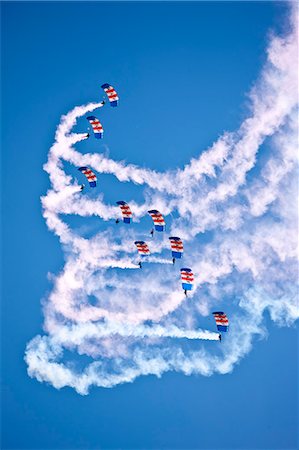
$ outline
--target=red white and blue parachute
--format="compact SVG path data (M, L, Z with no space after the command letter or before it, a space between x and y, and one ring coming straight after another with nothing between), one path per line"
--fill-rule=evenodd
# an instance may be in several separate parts
M91 171L91 169L85 166L83 167L78 168L79 171L83 173L86 177L89 183L90 187L96 187L96 184L97 178L94 172Z
M161 213L157 210L151 210L147 212L151 215L155 226L155 230L158 231L164 231L165 227L165 221Z
M213 313L216 323L218 331L228 332L229 323L228 319L225 313L220 311L216 312L213 312Z
M182 288L187 291L188 290L192 290L193 287L194 277L192 270L189 268L181 268L181 272Z
M119 98L117 93L113 87L107 83L106 83L101 86L104 90L110 102L110 106L115 107L119 104L118 103Z
M181 258L183 254L183 244L182 240L178 237L169 237L170 242L172 251L172 257L175 258Z
M123 218L123 222L126 223L131 223L132 213L129 206L126 202L122 201L117 201L116 203L119 205L122 213Z
M95 138L99 139L103 138L103 134L104 132L103 127L99 120L94 116L88 116L87 119L91 125L94 133Z
M143 241L135 241L135 244L137 248L138 252L141 256L146 256L150 254L150 251L148 245Z

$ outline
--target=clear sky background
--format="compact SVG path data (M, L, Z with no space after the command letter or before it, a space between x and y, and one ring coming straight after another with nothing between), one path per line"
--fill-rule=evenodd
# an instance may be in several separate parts
M42 170L61 115L74 106L101 99L100 84L107 81L118 87L121 98L119 110L105 110L105 140L99 145L94 139L84 143L90 151L106 151L115 159L159 170L182 167L194 156L211 145L224 131L237 129L247 113L247 96L265 60L265 51L271 29L283 32L287 5L279 2L143 3L52 3L2 2L2 108L3 248L2 362L2 449L73 449L128 448L261 449L296 449L298 436L298 413L297 331L294 327L280 328L266 316L264 320L270 334L266 340L257 340L253 349L230 374L207 377L168 373L160 379L152 376L138 378L134 383L116 386L112 389L92 388L88 396L81 396L68 387L58 390L27 375L24 353L27 341L42 331L43 318L41 301L51 289L48 273L57 273L62 269L64 258L58 239L48 231L41 213L40 197L49 189L48 175ZM103 192L108 201L118 200L117 185L108 180ZM77 129L85 132L86 125L83 118Z

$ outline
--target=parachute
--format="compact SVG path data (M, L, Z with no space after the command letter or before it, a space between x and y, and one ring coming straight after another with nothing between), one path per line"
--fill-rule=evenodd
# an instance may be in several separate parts
M218 332L219 331L227 332L228 330L229 322L227 317L225 313L220 311L218 312L213 312L214 317L216 322Z
M131 223L132 213L129 206L126 202L122 201L117 201L116 203L119 205L122 213L123 218L123 222L126 223Z
M193 287L194 277L192 270L189 268L181 268L181 273L182 287L184 291L192 290Z
M79 171L83 173L86 177L89 183L90 187L96 187L96 184L97 178L95 174L95 173L92 172L91 169L85 166L83 167L78 168Z
M158 231L164 231L165 227L165 223L164 219L162 215L159 211L155 210L151 210L147 212L151 215L155 226L155 230Z
M88 116L87 119L91 125L94 133L95 138L99 139L103 138L103 134L104 132L103 127L99 120L94 116Z
M182 240L178 237L169 237L170 242L172 251L172 257L175 258L181 258L183 254L183 244Z
M138 252L141 256L146 256L150 254L150 251L148 245L143 241L135 241L135 244L137 248Z
M106 83L101 86L104 90L110 102L110 106L115 107L119 104L118 103L119 98L117 93L113 87L107 83Z

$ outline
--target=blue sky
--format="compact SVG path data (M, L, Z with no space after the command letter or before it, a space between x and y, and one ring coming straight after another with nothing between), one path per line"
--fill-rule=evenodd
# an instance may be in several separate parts
M258 113L251 103L262 102L269 88L262 84L249 96L266 65L266 50L274 32L282 37L288 30L288 9L285 3L274 2L228 3L28 3L2 2L2 76L3 122L2 134L3 222L2 425L2 449L194 448L202 449L296 449L298 435L297 416L297 334L291 300L294 289L294 255L285 243L285 258L280 243L290 234L292 218L282 214L296 174L286 150L284 160L276 147L291 148L290 111L259 144L256 159L235 196L218 205L206 206L205 199L221 179L224 184L237 179L238 167L230 176L222 166L215 168L216 177L206 175L197 188L191 185L191 200L207 208L183 215L184 202L144 184L121 183L114 172L99 175L99 190L95 193L87 188L83 196L96 201L100 191L105 205L111 205L122 196L142 205L154 202L162 206L177 200L172 217L165 206L168 226L177 229L203 227L186 236L186 262L196 269L199 259L198 279L209 261L219 273L227 266L220 257L237 240L241 257L249 246L263 252L260 236L278 224L286 224L272 247L260 260L254 259L244 267L235 254L228 276L215 276L215 283L203 283L191 298L158 323L166 327L173 322L176 326L216 330L209 313L215 307L224 308L231 318L231 332L222 343L203 341L182 342L182 347L187 355L200 345L206 362L223 355L225 361L244 345L244 355L239 357L229 373L185 376L180 367L162 374L161 379L151 375L138 377L131 383L118 384L110 389L91 387L88 395L80 395L68 386L59 390L28 376L24 353L27 345L35 335L43 335L44 312L57 278L73 255L72 246L60 243L58 237L47 228L39 199L51 188L48 174L43 169L61 116L76 106L102 100L101 83L110 81L120 93L119 109L105 108L94 112L101 117L105 132L103 143L91 138L75 145L79 153L103 153L111 161L126 161L119 171L128 164L160 172L163 180L172 180L170 171L181 169L222 139L224 132L232 132L229 150L234 156L238 140L242 138L239 152L246 147L244 127L239 127L247 118ZM125 242L126 231L122 224L117 238L113 221L77 215L62 216L77 236L93 239L98 234L109 241ZM159 269L174 290L181 285L174 266L147 264L143 271L116 269L116 299L123 285L159 277ZM261 214L251 192L260 191L260 198L269 194L271 178L263 170L273 156L273 163L286 164L286 171L271 193L274 197ZM151 220L136 210L137 223L130 230L131 236L148 238ZM65 353L77 368L89 364L90 354L81 357L75 352ZM175 352L181 344L168 339L155 343L156 356L165 347ZM67 162L64 168L73 177L70 184L84 182L73 165ZM144 351L149 341L129 344L127 364L132 364L131 355L136 348ZM110 309L116 308L116 301L105 284L108 268L101 295L110 300ZM137 306L130 297L130 291L125 291L123 302L129 303L128 318ZM262 313L256 331L251 320L253 307ZM88 125L83 115L73 129L84 133ZM145 293L136 291L145 309L153 306ZM253 274L253 265L264 271L260 277ZM242 223L227 229L229 220ZM163 248L160 257L166 259L168 254ZM254 242L250 241L249 234L257 233ZM161 236L155 236L155 242L163 244ZM113 351L107 361L113 365ZM128 345L118 340L114 346ZM225 214L232 210L232 219Z

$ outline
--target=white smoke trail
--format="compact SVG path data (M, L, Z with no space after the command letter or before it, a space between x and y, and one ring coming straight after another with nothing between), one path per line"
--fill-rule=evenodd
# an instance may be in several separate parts
M25 357L29 375L50 383L55 387L71 386L83 395L93 386L111 387L123 382L131 382L140 375L153 374L160 376L169 369L191 374L227 373L250 351L255 335L266 335L262 317L265 310L269 310L272 319L280 325L291 325L298 318L297 275L297 208L293 201L298 197L297 123L298 81L297 77L298 55L297 30L295 26L286 37L273 37L268 48L268 59L259 79L251 93L252 106L250 115L236 132L227 133L183 169L162 173L112 160L101 154L80 153L73 147L86 136L71 133L78 117L103 106L100 102L77 107L62 118L44 168L50 176L51 188L42 199L43 212L48 228L58 236L66 252L66 263L61 273L54 279L53 289L44 305L46 335L36 337L28 344ZM119 216L119 209L104 202L101 194L95 199L89 198L63 169L63 161L78 167L87 165L98 173L112 174L121 182L130 181L146 188L143 204L128 200L135 220L140 222L151 208L159 209L167 219L169 234L178 235L184 240L184 265L191 266L195 276L194 289L186 300L181 288L178 262L172 266L168 236L150 241L151 254L140 271L134 241L137 237L134 225L129 229L118 225L117 236L108 221ZM89 239L81 237L64 220L67 215L94 216L105 221L106 228ZM198 328L205 321L208 328L215 327L210 315L213 308L227 310L231 321L230 331L221 344L206 342L218 340L218 333ZM76 365L81 355L89 356L93 361L83 370ZM263 167L259 168L256 164L262 144L266 147ZM71 365L65 360L64 349L75 355ZM209 230L214 230L207 240L201 238Z
M118 335L125 337L141 338L148 337L157 337L159 338L166 337L182 339L183 338L196 340L200 339L207 340L219 340L218 334L216 333L205 330L186 330L180 329L174 325L170 326L166 328L159 325L150 326L130 324L131 323L111 322L107 321L104 323L88 323L77 325L73 325L69 327L57 327L57 331L55 333L55 342L62 344L66 343L78 346L80 344L85 340L96 338L100 338L109 336Z

